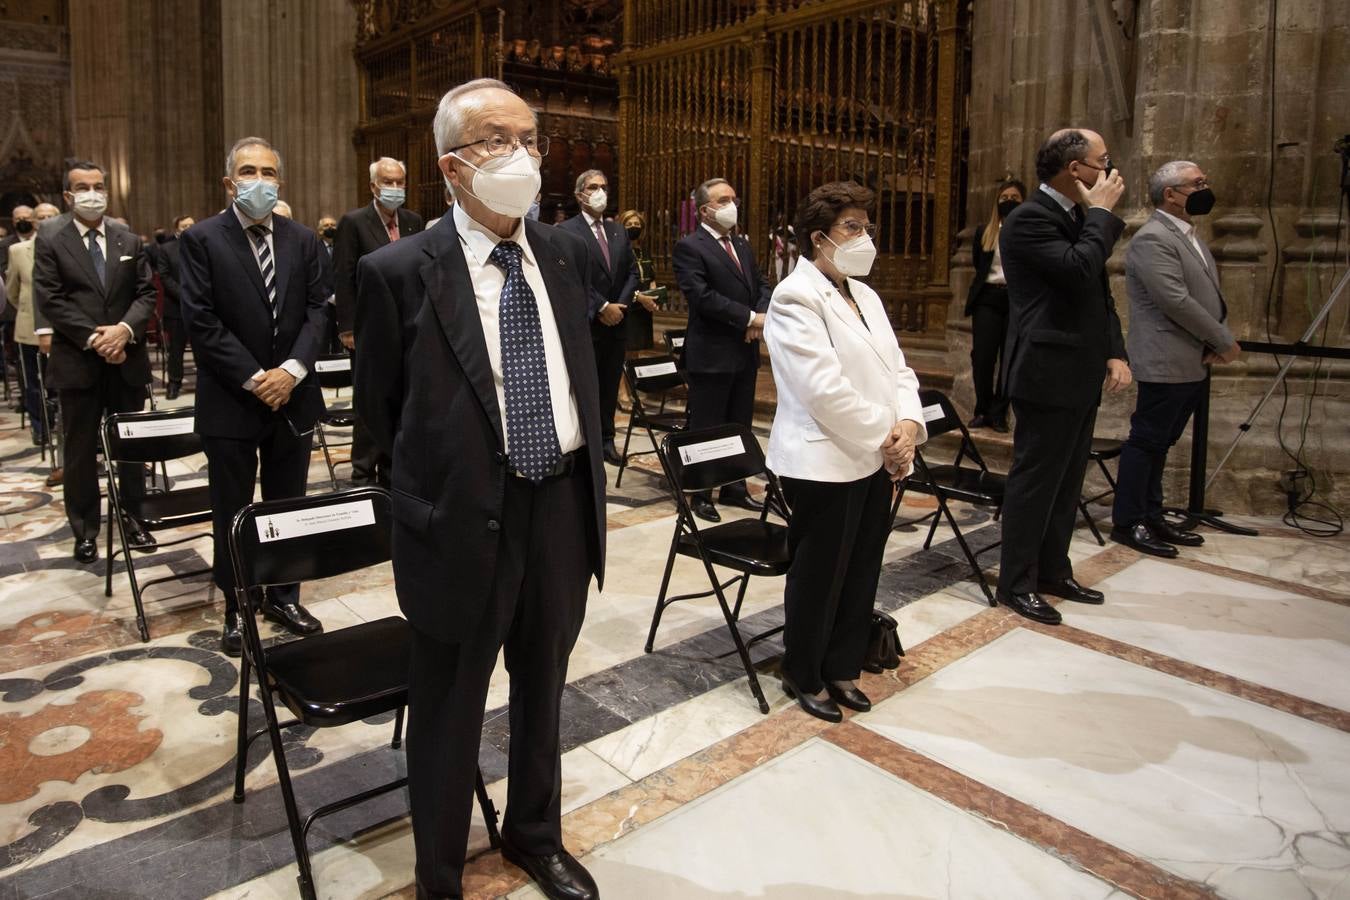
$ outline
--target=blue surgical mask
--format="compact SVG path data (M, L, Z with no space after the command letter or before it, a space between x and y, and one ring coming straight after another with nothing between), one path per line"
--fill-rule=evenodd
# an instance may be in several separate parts
M526 218L538 221L540 212L540 205L538 201L534 201L526 212Z
M254 220L260 220L269 216L278 202L279 184L261 179L234 182L236 190L235 202L246 216Z
M379 191L379 203L386 209L392 211L402 206L406 198L406 192L404 188L382 187Z

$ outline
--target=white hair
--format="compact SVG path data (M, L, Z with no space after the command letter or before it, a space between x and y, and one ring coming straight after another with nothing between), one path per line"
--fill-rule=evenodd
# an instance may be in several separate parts
M434 139L438 156L446 153L450 148L464 143L463 139L468 123L468 115L474 107L464 99L474 93L489 89L504 90L513 93L508 85L498 79L488 78L478 78L453 88L444 95L439 102L433 125Z
M233 179L235 167L235 159L238 151L250 146L260 146L270 151L277 157L277 174L278 180L282 180L283 168L282 157L279 151L265 139L251 136L242 138L235 142L227 154L225 166L225 176Z
M1164 193L1166 189L1180 186L1184 181L1180 174L1185 170L1198 167L1196 163L1186 160L1176 160L1165 163L1150 176L1148 183L1148 191L1150 200L1155 207L1161 206L1164 199Z
M393 163L400 167L405 177L407 173L405 162L389 157L381 157L369 165L369 180L373 183L376 179L376 174L379 166L383 163Z

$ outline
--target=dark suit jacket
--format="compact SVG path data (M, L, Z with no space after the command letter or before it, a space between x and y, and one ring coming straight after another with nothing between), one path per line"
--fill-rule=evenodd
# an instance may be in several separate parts
M974 277L971 283L963 313L967 317L971 316L978 300L987 285L987 279L994 257L994 252L983 250L982 240L986 225L981 225L976 228L973 240L972 251L972 260L974 268Z
M96 326L126 322L134 331L134 341L126 346L126 360L117 368L128 385L143 385L151 382L151 371L143 338L147 325L154 314L157 294L140 238L125 227L105 218L105 280L99 281L86 243L81 238L73 218L57 229L39 229L34 250L34 296L41 299L39 327L54 328L47 386L55 390L94 388L104 368L103 359L86 345Z
M377 445L393 458L393 560L400 606L412 625L444 642L455 643L472 632L491 595L499 540L506 479L517 477L508 473L503 428L481 321L453 216L446 216L432 229L363 258L359 265L355 400ZM587 322L586 246L571 233L526 219L526 235L547 286L586 443L579 464L587 466L595 503L589 538L591 570L603 585L606 515L597 373Z
M331 259L334 271L338 333L353 332L356 320L357 286L357 263L362 256L391 243L384 222L372 201L364 206L346 213L339 222ZM397 211L400 239L419 233L424 229L424 221L419 215L401 206Z
M1038 188L1005 219L1000 236L1000 252L1009 292L1009 323L1004 355L1008 397L1060 407L1081 408L1099 403L1108 358L1127 359L1121 328L1109 287L1105 264L1125 225L1122 219L1101 208L1086 210L1084 223L1078 227L1054 199Z
M160 245L156 257L157 269L164 292L163 318L181 319L180 297L181 293L181 246L178 238L173 238Z
M732 235L732 242L743 268L739 269L721 244L700 224L693 233L681 239L674 248L673 267L678 286L688 304L689 312L684 354L686 371L696 374L725 374L759 366L759 340L748 344L743 340L752 312L762 313L768 310L771 292L757 265L748 241L738 235Z
M221 213L197 223L180 238L181 305L185 326L197 360L196 429L200 435L255 440L280 415L285 415L298 432L311 428L325 408L313 366L325 342L326 304L331 288L318 237L309 229L279 215L272 216L278 312L274 325L263 281L248 238L231 205ZM287 404L276 414L242 386L260 369L269 370L292 358L307 368L309 375L297 385Z
M589 281L590 285L590 305L588 313L594 338L601 339L626 340L626 327L623 322L613 326L606 326L598 320L597 316L602 305L610 303L628 307L637 288L635 258L625 230L615 222L600 220L608 240L611 265L607 268L596 236L587 223L584 214L579 214L564 221L557 226L573 233L585 241L591 256Z

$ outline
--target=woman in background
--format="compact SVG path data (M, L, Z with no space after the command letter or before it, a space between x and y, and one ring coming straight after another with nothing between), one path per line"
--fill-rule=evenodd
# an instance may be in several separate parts
M1005 277L1003 272L998 244L1002 220L1027 197L1025 186L1018 180L1010 179L1000 183L988 223L977 228L973 243L974 278L969 291L964 313L972 318L972 379L976 399L974 415L968 424L972 428L986 427L1005 433L1008 402L996 378L999 360L1006 336L1009 311Z
M657 295L650 292L657 287L654 263L649 253L645 248L643 239L646 227L645 216L636 210L628 210L619 215L619 222L625 230L633 251L638 288L625 316L627 352L653 348L653 314L658 308Z

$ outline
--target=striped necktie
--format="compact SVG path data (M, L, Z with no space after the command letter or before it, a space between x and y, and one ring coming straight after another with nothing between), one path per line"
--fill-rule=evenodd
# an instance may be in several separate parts
M275 320L277 311L275 279L275 268L271 250L266 239L270 230L262 224L256 224L249 227L248 231L254 244L258 263L273 318Z

